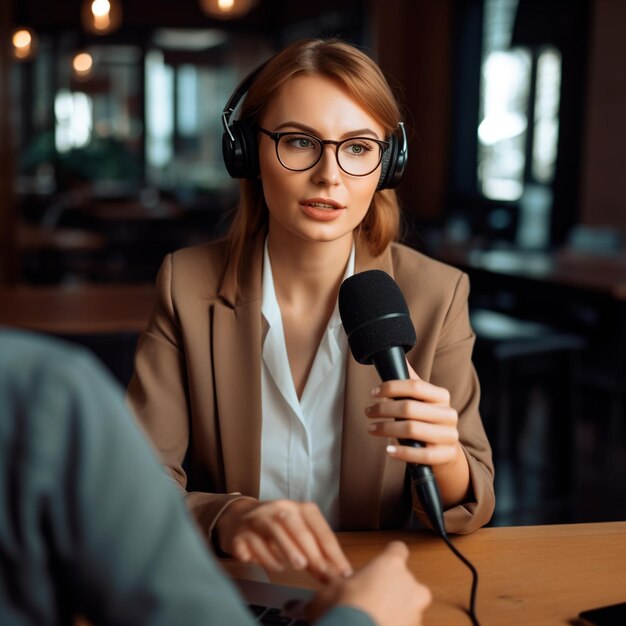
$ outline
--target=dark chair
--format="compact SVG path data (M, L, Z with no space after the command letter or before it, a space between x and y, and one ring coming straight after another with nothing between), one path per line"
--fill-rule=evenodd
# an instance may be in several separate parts
M496 468L496 512L492 523L496 525L571 521L576 487L574 460L576 424L580 410L576 382L579 357L586 343L581 337L546 325L519 319L487 309L473 309L469 315L476 335L476 343L473 357L482 387L481 412L493 449Z

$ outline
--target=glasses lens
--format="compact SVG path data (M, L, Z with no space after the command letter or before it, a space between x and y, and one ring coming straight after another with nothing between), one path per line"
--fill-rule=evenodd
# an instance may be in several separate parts
M284 166L293 170L305 170L311 167L316 163L320 156L322 148L322 144L315 138L309 135L296 133L287 133L281 137L277 145L279 159Z
M338 162L341 168L348 173L357 176L361 176L366 175L374 171L380 162L382 154L381 146L377 143L366 138L353 138L345 141L339 144L337 154Z

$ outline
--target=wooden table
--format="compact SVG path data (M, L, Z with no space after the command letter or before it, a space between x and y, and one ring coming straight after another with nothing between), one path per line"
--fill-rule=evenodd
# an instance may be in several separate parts
M484 528L470 535L453 537L453 542L479 571L477 611L481 626L544 626L575 623L580 610L626 601L626 521L592 524ZM339 538L347 556L354 566L358 567L380 552L386 543L394 539L405 541L410 547L409 567L419 579L432 589L434 601L425 614L425 626L467 626L471 623L464 611L468 604L471 581L469 570L455 557L444 543L428 531L411 532L368 532L340 533ZM265 579L258 569L224 560L225 567L234 577ZM316 582L302 572L271 576L274 581L286 584L316 587Z
M557 287L566 287L610 297L616 300L626 301L626 255L601 255L566 249L555 252L521 250L517 249L496 249L486 250L464 246L443 246L435 251L435 256L443 261L468 271L481 272L547 284Z
M153 303L155 291L153 285L141 284L120 284L98 285L89 284L66 287L36 286L0 287L0 325L15 327L59 335L91 335L121 333L137 333L143 331L147 324Z
M153 305L155 290L151 284L82 284L68 287L28 286L0 288L0 325L48 334L80 345L88 349L101 360L123 387L127 386L132 375L135 349L138 335L146 328Z

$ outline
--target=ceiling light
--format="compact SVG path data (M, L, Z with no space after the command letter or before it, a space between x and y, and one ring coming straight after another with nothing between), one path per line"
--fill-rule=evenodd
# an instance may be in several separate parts
M13 55L15 59L22 61L29 60L35 56L37 44L37 38L35 34L32 30L25 28L19 28L14 31L12 38Z
M81 15L83 26L88 32L99 35L106 35L117 29L121 23L122 12L120 0L84 0L81 11Z
M93 58L88 52L83 52L75 55L72 62L72 66L76 77L79 79L84 79L88 78L92 71L93 67Z
M210 17L224 20L240 18L246 15L253 7L256 3L256 0L200 0L200 5L203 11Z

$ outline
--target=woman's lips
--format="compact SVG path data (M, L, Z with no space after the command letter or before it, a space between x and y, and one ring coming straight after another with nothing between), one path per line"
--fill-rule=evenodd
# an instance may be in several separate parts
M303 212L309 217L318 221L331 221L337 219L345 210L344 208L335 203L331 203L319 201L304 201L300 203Z

